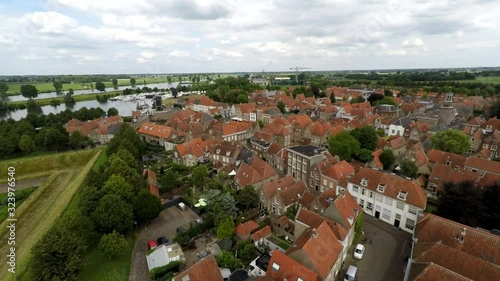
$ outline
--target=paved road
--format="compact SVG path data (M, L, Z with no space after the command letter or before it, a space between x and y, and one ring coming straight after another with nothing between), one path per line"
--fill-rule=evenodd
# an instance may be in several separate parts
M355 246L351 247L349 254L345 261L345 265L339 276L343 276L350 264L355 265L358 269L358 281L401 281L404 277L405 257L409 256L411 249L408 243L411 239L411 234L397 228L380 220L374 218L365 214L362 229L365 234L364 236L367 240L364 244L366 248L364 256L362 260L356 260L352 258L352 252ZM361 237L359 244L364 240ZM370 243L370 237L372 242Z
M146 281L150 280L146 261L147 241L150 239L156 240L159 236L166 236L170 241L175 237L177 228L181 226L185 229L189 228L191 223L195 221L198 217L192 210L188 208L184 211L182 211L175 206L174 206L160 212L162 213L148 225L141 230L139 237L138 237L132 254L129 281Z
M48 177L39 177L41 178L37 178L26 180L24 180L16 182L15 188L16 190L20 190L31 187L37 187L44 183ZM4 183L0 184L0 193L5 193L8 191L8 187L9 187L7 183Z

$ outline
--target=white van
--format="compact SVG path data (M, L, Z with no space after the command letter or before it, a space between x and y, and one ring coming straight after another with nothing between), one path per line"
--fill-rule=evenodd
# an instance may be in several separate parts
M357 272L357 267L350 265L344 277L344 281L354 281L356 280Z

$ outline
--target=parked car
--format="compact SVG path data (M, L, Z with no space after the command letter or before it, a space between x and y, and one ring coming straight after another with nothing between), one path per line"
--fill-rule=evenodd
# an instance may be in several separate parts
M168 237L162 236L160 237L158 237L157 240L157 244L160 245L165 244L169 242L167 238Z
M350 265L344 277L344 281L355 281L357 276L357 267Z
M360 244L358 244L355 249L354 252L354 258L358 259L362 259L365 251L365 249L364 245Z
M156 248L157 247L157 243L153 240L148 240L147 244L148 250L151 250Z

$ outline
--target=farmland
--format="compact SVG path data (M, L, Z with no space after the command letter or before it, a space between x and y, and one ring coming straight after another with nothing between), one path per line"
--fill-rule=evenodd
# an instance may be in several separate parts
M15 232L16 274L8 275L5 280L13 280L18 276L22 276L27 267L31 255L30 251L33 246L52 226L57 218L62 214L83 182L88 172L101 153L102 149L94 149L75 152L59 153L45 156L1 161L0 167L2 171L7 171L8 167L15 167L15 178L22 178L33 173L44 175L49 175L45 182L40 185L20 206L16 206L15 218L17 219ZM9 234L6 221L0 224L0 240L6 241ZM1 253L7 253L7 243L1 243L0 248ZM1 263L0 272L7 272L7 263ZM1 181L8 176L6 172L0 177Z

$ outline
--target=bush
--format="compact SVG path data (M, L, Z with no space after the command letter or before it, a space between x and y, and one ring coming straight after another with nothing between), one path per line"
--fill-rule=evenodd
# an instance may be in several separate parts
M179 272L183 265L184 265L183 262L179 261L173 261L164 266L156 268L155 268L149 272L151 280L158 280L158 279L170 274L173 273Z

